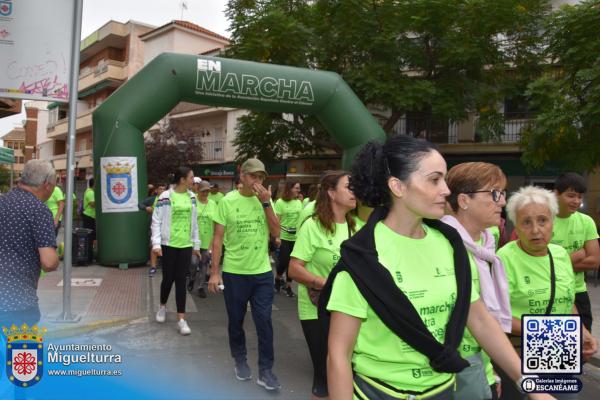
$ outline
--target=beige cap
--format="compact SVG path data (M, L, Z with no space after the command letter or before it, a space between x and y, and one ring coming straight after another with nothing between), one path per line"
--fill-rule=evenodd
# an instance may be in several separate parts
M261 172L268 176L266 169L263 163L258 159L254 158L250 158L243 163L241 167L241 172L246 173L250 173Z
M205 181L201 181L199 184L198 191L206 191L210 190L210 186L209 182Z

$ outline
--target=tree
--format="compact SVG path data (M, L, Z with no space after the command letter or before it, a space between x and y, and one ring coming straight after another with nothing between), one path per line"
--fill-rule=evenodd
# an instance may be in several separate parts
M600 25L600 6L597 1L589 0L574 6L564 6L549 18L545 28L549 43L546 52L549 61L544 75L530 84L527 92L532 106L536 109L536 116L533 123L525 133L523 142L524 160L529 166L540 167L546 162L551 160L574 170L590 170L600 164L600 142L597 137L600 130L600 37L597 30Z
M345 79L363 102L374 110L385 110L376 114L386 132L390 132L401 117L408 112L418 112L429 118L458 121L464 119L470 111L492 108L507 95L522 93L527 83L539 73L539 62L541 55L539 27L550 9L548 0L499 0L492 2L484 0L462 0L450 2L442 0L316 0L312 1L286 0L230 0L227 15L231 22L232 40L228 55L235 58L335 71ZM318 124L302 115L295 123L287 123L281 115L252 113L239 125L238 155L242 157L258 153L263 148L270 148L272 157L281 158L284 150L301 150L308 153L327 146L326 135L317 131ZM283 136L289 142L279 148L274 142Z
M0 164L0 193L4 193L8 191L10 187L10 165Z
M178 166L191 166L202 160L203 154L202 144L199 140L199 132L196 132L192 129L185 129L175 120L165 118L158 123L160 129L148 132L145 138L145 144L147 164L148 178L148 183L168 183L168 175L174 171ZM178 144L185 147L180 149Z

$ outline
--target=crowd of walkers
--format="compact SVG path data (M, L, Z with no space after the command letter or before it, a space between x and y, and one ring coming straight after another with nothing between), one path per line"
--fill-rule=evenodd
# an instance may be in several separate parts
M585 180L577 173L565 173L556 179L554 192L537 186L525 186L507 196L508 179L498 166L484 162L466 162L447 169L446 161L431 142L399 134L382 143L370 142L361 149L350 171L326 171L307 196L302 196L300 182L286 181L277 199L264 183L268 171L259 159L248 159L240 168L239 185L226 195L215 195L213 186L193 176L192 170L182 167L175 172L171 188L159 195L148 211L152 213L152 254L162 256L163 276L157 322L165 322L167 298L174 282L175 286L179 333L191 334L185 319L186 285L204 298L207 292L223 292L228 319L228 339L237 380L251 380L252 370L248 363L243 323L249 303L258 338L258 384L271 391L281 387L275 372L271 311L275 293L282 292L297 299L299 319L313 367L312 399L525 399L521 386L521 319L524 314L580 314L583 327L583 356L585 361L598 350L591 332L592 314L584 277L585 271L598 269L600 258L597 229L592 219L579 211L586 188ZM270 256L270 246L279 249L274 274ZM370 209L365 220L358 217L357 207ZM546 394L528 394L531 399L554 398ZM298 283L297 297L292 288L292 280Z

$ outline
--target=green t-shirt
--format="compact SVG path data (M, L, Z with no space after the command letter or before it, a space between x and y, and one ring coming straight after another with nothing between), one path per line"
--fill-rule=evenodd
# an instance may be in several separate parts
M197 216L198 224L199 236L201 243L200 249L208 249L214 235L214 227L213 218L217 210L217 204L212 201L213 200L208 199L206 205L199 201L197 203Z
M302 201L302 205L304 208L309 201L310 201L309 197L305 197Z
M335 233L333 234L325 230L317 219L313 218L309 218L302 226L298 234L291 256L305 262L305 266L308 271L315 275L326 278L337 263L340 257L340 247L342 242L348 239L349 235L348 227L347 223L339 224L335 224ZM317 313L317 308L310 300L307 287L302 284L298 284L298 312L300 320L313 320L318 318Z
M555 217L554 221L552 243L559 245L566 249L569 254L579 250L584 247L586 241L598 239L598 233L593 219L587 215L579 212L575 212L569 218L563 218ZM576 293L585 292L587 291L585 280L585 272L575 272L576 286Z
M359 230L367 224L357 216L353 216L353 218L355 222L355 230L357 231Z
M459 346L459 351L461 355L465 358L478 353L482 350L479 344L466 326L464 333L463 338ZM469 259L471 268L472 290L477 293L478 298L480 294L480 283L478 270L470 252L468 252Z
M57 186L55 186L52 195L47 199L46 204L52 213L53 218L55 219L58 212L59 207L58 203L61 201L65 202L65 198L63 193L61 189ZM62 219L62 215L61 218L59 219Z
M312 201L307 204L300 213L298 220L297 229L297 231L299 231L301 226L308 218L314 214L315 210L316 201Z
M298 199L287 201L279 199L275 202L274 211L279 217L281 229L280 236L281 240L296 241L296 233L299 217L302 210L303 210L302 203Z
M498 249L500 236L500 230L498 226L493 226L489 228L488 229L493 236L495 241L495 248Z
M226 250L223 265L223 272L246 275L264 273L272 270L268 255L268 246L269 232L265 212L259 199L255 196L246 197L236 192L227 195L218 205L213 221L224 226L224 245Z
M511 308L513 317L521 319L523 314L544 314L550 298L550 262L548 256L533 256L526 253L518 246L518 241L511 241L501 248L497 253L504 265L508 279ZM563 247L549 243L548 247L554 260L556 279L555 299L551 314L572 314L575 292L575 279L569 255Z
M223 193L219 192L215 193L209 193L208 198L210 200L211 200L217 204L219 203L221 199L225 196Z
M94 193L94 189L90 188L87 188L84 194L84 205L83 214L87 216L95 219L96 215L95 206L93 208L90 204L90 203L95 201Z
M480 345L467 327L465 329L463 338L459 346L459 353L465 358L481 352L484 369L488 383L491 384L496 383L490 358L482 349ZM480 282L478 269L471 252L468 252L470 262L472 282L473 284L472 288L477 292L478 296L480 295ZM480 238L476 243L481 246L483 242L483 238Z
M191 229L192 207L192 201L188 192L180 193L172 191L170 196L171 210L171 219L170 234L168 246L178 248L185 248L194 246L191 240Z
M407 295L429 330L438 341L443 342L448 321L456 299L456 283L454 271L453 252L450 244L438 230L426 228L426 236L421 239L413 239L397 234L380 221L375 228L375 241L380 263L388 269L400 289ZM368 304L347 272L341 272L335 279L330 299L327 306L328 310L340 312L353 316L362 320L353 353L352 362L356 372L363 375L377 378L401 390L424 391L451 378L452 374L436 372L432 369L426 356L415 350L386 327ZM477 291L473 289L471 295L471 302L478 300Z

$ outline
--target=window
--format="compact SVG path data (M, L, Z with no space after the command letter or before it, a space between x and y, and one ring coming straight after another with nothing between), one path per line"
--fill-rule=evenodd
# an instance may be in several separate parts
M12 149L13 149L13 145L12 142L8 141L6 141L4 142L5 146L6 147Z
M504 104L504 111L506 119L524 119L529 118L533 110L530 109L529 100L526 96L518 95L511 98L506 98Z

